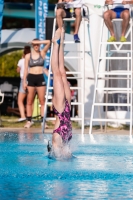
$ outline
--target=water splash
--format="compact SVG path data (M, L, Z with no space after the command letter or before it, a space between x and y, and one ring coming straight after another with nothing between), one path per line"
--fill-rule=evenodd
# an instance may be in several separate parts
M44 134L44 144L48 144L48 141L52 140L51 139L48 135Z
M49 151L49 156L48 157L52 159L63 161L64 160L68 160L72 158L73 157L69 144L64 144L62 148L52 148L50 152Z
M81 136L81 141L84 142L85 142L85 138L83 133Z
M97 144L95 143L97 143L93 135L94 134L89 134L91 143Z

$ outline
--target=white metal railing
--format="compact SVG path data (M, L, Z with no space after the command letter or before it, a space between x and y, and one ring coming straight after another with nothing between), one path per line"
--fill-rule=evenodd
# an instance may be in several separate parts
M130 13L131 17L129 26L130 26L126 34L126 37L130 36L130 41L128 42L107 42L103 41L103 36L104 20L102 19L103 20L101 28L100 41L99 50L98 63L96 71L95 87L94 92L93 102L91 115L90 126L89 134L91 135L92 133L92 123L95 122L105 122L105 128L106 130L107 122L118 122L122 123L129 122L130 126L130 137L132 141L132 94L133 90L132 85L132 73L133 75L132 66L132 58L133 54L132 43L132 27L133 27L132 23L132 19L133 13L132 8L131 6ZM125 77L119 77L122 79L126 79L127 81L127 88L121 87L123 88L117 87L119 88L113 87L108 87L108 81L107 83L107 87L98 87L98 82L99 78L103 79L103 80L107 78L108 80L111 79L110 75L116 75L127 76ZM107 110L108 106L124 106L128 108L128 112L130 109L130 118L128 119L121 119L115 118L117 119L111 119L107 118ZM109 71L109 61L111 60L127 60L127 70L118 70ZM127 103L109 103L108 100L108 95L114 93L120 93L126 93L127 95ZM95 106L105 106L105 118L94 118L94 112ZM96 102L97 92L102 90L106 96L105 100L106 98L105 104L103 101L102 103ZM100 62L103 60L107 61L106 62L106 70L101 72L100 69ZM105 44L107 47L106 52L105 50L106 56L101 56L102 52L102 48ZM126 56L113 56L114 53L125 53L128 55ZM130 49L124 49L124 50L121 48L127 46L125 45L130 45ZM114 19L113 22L118 21L122 21L122 19ZM114 50L109 49L111 44L114 48ZM107 75L109 76L107 77L103 77ZM102 77L99 76L101 75Z

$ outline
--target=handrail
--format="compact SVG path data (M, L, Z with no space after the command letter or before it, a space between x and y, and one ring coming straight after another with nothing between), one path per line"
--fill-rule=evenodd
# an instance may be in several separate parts
M81 8L81 14L82 18L84 18L88 20L89 22L89 7L85 4L83 4ZM84 16L84 14L85 14L85 15Z

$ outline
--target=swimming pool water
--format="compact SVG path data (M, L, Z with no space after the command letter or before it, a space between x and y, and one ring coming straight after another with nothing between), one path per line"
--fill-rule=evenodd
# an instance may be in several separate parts
M0 133L0 200L30 200L28 199L37 200L64 200L71 199L69 200L90 199L133 199L133 144L129 143L129 137L122 135L94 135L96 142L95 144L90 140L89 135L85 135L85 142L81 142L81 136L77 134L74 135L71 147L76 158L66 161L58 161L50 159L48 157L46 145L42 134L11 133Z

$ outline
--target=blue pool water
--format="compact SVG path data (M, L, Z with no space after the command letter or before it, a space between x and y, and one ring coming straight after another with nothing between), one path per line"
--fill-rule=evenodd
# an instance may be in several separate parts
M117 200L126 199L133 199L133 144L129 144L129 137L122 135L94 135L96 143L93 143L90 139L88 135L85 135L85 142L81 142L81 136L75 134L71 145L74 154L76 158L66 161L58 161L49 159L47 155L46 145L42 134L24 133L0 133L0 200L65 200L70 199L68 200L107 199Z

